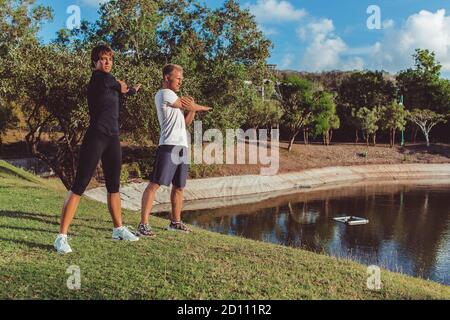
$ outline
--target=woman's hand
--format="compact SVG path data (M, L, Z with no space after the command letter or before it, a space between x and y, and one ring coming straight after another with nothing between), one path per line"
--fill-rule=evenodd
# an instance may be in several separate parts
M134 86L134 89L137 93L139 91L142 85L140 84L136 84L138 85Z
M128 91L129 90L127 85L124 81L120 80L117 80L120 85L121 89L122 90L120 90L122 94L126 94Z

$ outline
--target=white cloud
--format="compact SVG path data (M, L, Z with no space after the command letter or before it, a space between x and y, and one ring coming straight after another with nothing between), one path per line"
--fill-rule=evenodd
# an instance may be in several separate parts
M395 24L394 20L390 19L383 21L383 29L388 29L393 28Z
M99 7L101 3L102 4L110 1L111 0L82 0L84 4L89 5L95 7Z
M296 30L298 38L306 44L305 52L301 62L301 68L310 71L318 71L334 69L349 70L366 68L375 69L383 69L394 73L413 66L413 56L416 48L428 49L436 54L436 58L443 66L442 71L444 75L450 73L450 14L447 14L445 9L441 9L434 12L423 10L408 17L402 25L398 25L392 20L383 21L384 36L382 40L370 45L358 47L350 47L340 36L336 35L333 21L329 19L316 20Z
M384 38L378 46L378 50L374 53L373 57L379 61L383 68L392 72L411 67L413 62L412 57L416 48L428 49L436 53L436 58L443 66L442 71L446 72L450 72L450 15L446 15L445 9L435 11L435 13L423 10L418 13L411 15L401 27L397 29L391 28L386 30Z
M329 34L333 32L334 28L333 21L329 19L323 19L317 22L313 22L308 25L308 27L314 35L315 34Z
M277 29L273 28L266 27L262 25L258 25L259 30L265 34L267 36L273 35L277 35L279 33Z
M258 0L256 4L249 4L245 5L250 9L250 12L255 16L257 21L261 23L264 22L287 22L298 21L308 14L305 9L296 9L289 1L281 0Z
M309 71L322 71L336 69L349 70L360 69L364 68L365 63L361 57L353 56L348 57L348 55L359 53L357 49L353 49L349 48L343 39L334 33L335 29L332 19L322 19L320 20L311 22L305 27L301 27L297 29L297 34L300 39L308 44L301 60L302 69ZM367 52L370 49L358 50ZM352 50L357 51L352 53Z

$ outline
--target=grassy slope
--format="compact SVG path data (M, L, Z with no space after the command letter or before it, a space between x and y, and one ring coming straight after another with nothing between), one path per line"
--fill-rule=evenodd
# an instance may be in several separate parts
M349 261L339 261L333 258L301 250L217 234L197 229L194 234L176 234L163 230L166 221L155 217L151 218L151 224L159 234L154 240L142 239L135 243L115 242L110 240L111 225L106 206L86 199L82 201L75 221L71 229L73 253L62 257L53 251L52 245L58 226L60 208L64 197L64 190L0 161L0 298L67 299L87 298L92 299L242 299L394 299L441 298L450 299L450 288L430 282L384 271L382 275L383 289L377 292L366 289L366 267ZM78 265L81 269L81 289L77 291L67 289L66 282L69 276L66 271L70 265ZM123 220L134 226L139 221L138 213L125 211Z

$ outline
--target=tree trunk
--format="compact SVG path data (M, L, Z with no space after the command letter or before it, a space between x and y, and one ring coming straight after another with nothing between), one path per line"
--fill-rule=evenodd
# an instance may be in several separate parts
M366 139L366 144L368 148L369 145L369 133L367 132L365 137Z
M376 133L374 133L373 136L373 146L376 146Z
M330 130L327 130L326 133L326 145L329 146L330 142Z
M418 132L418 128L414 128L413 133L414 131L413 138L413 143L416 143L417 136Z
M295 131L295 132L290 140L288 148L288 152L290 152L291 151L296 137L300 131L301 130L299 130Z
M333 132L333 130L330 130L329 141L329 143L331 143Z
M357 144L359 142L358 129L355 129L355 144Z
M392 134L392 147L396 146L395 145L395 138L396 134L396 130L394 127Z
M426 145L428 148L430 145L429 138L429 134L427 133L425 133Z

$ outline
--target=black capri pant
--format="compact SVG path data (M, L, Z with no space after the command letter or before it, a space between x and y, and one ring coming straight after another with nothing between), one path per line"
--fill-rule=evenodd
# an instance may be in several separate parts
M78 167L75 180L71 190L73 193L81 196L86 189L94 173L100 159L101 158L104 175L106 182L106 186L108 193L115 193L119 192L120 184L120 178L122 162L122 155L119 136L110 136L94 129L88 129L83 141L80 151Z

